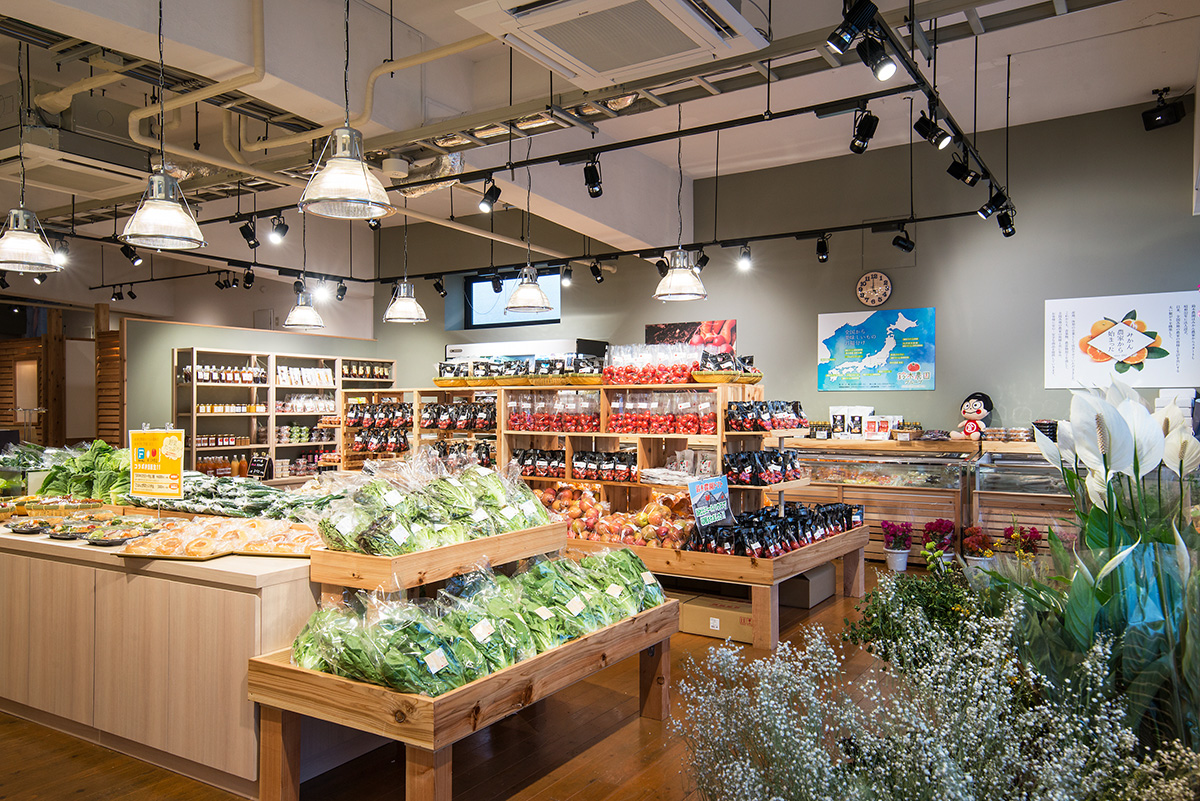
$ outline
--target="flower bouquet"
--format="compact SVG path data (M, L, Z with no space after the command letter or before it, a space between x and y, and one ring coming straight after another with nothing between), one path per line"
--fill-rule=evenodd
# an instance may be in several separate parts
M898 572L905 572L909 553L912 543L912 524L908 522L894 523L883 519L880 524L884 537L884 545L889 569Z
M953 560L953 552L955 525L951 520L939 518L928 522L924 525L922 538L923 552L927 552L936 558L940 557L945 562Z

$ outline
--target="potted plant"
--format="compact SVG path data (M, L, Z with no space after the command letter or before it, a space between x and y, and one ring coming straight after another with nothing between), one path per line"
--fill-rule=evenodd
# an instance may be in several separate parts
M952 520L938 518L927 522L924 526L922 539L923 549L930 552L936 557L940 557L943 561L948 563L954 560L954 534L956 527Z
M963 533L962 541L964 556L968 569L992 569L994 562L994 548L996 544L990 535L986 534L980 526L969 526Z
M880 524L884 534L884 541L888 568L896 572L905 572L912 541L912 524L907 522L895 523L885 520Z

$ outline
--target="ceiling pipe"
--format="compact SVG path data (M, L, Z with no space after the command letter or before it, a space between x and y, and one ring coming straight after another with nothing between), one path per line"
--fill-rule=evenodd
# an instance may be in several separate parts
M105 72L85 78L54 91L45 93L35 96L34 101L35 105L52 114L60 114L69 108L74 96L83 92L104 87L122 80L126 71L142 67L150 63L146 60L137 60ZM105 64L101 60L100 65Z
M489 34L481 34L459 41L391 61L386 61L372 71L366 83L363 111L349 120L349 126L360 129L370 121L373 111L373 100L376 81L384 75L423 65L448 57L460 54L497 40ZM305 144L328 135L337 128L346 124L340 120L338 122L318 129L256 141L248 141L243 134L240 138L241 151L261 151L267 148L276 149L292 145Z

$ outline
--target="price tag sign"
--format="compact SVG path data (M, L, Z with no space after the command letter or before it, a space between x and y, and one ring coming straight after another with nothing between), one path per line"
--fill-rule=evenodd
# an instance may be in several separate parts
M183 498L182 479L184 446L182 431L153 431L138 430L128 432L131 454L131 496L147 498Z

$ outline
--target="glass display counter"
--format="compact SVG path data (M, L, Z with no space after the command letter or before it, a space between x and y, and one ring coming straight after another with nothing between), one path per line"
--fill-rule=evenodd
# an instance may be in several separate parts
M864 505L871 535L866 551L867 559L884 560L882 521L911 522L914 532L912 556L919 559L921 547L920 533L926 522L941 518L951 520L958 529L968 520L970 475L978 450L978 444L961 442L929 443L854 442L849 444L834 441L788 440L784 447L798 447L805 451L805 464L811 472L811 486L788 495L807 502L840 502Z
M1004 528L1013 525L1034 526L1045 532L1052 527L1061 534L1073 534L1078 531L1071 500L1058 467L1050 464L1039 454L1025 453L998 453L984 452L976 463L970 522L984 527L985 531L995 538L1002 537Z

